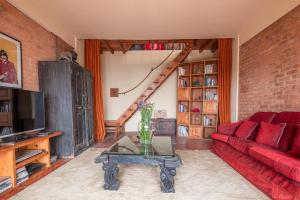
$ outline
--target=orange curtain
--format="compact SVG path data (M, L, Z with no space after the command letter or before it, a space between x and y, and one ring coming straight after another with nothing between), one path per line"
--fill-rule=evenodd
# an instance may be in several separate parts
M229 123L231 117L230 106L231 84L231 79L232 57L232 39L226 39L219 39L218 43L219 55L219 63L218 67L219 71L219 102L219 116L220 124Z
M88 39L89 40L85 40L85 65L91 72L93 76L94 101L94 140L96 141L103 140L105 136L104 115L103 98L102 83L101 76L100 55L100 40Z

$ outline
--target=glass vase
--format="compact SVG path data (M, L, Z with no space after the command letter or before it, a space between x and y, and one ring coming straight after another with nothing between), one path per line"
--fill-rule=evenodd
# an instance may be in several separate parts
M151 144L152 138L152 136L153 134L151 129L151 125L150 121L140 121L138 125L138 130L139 140L141 144Z

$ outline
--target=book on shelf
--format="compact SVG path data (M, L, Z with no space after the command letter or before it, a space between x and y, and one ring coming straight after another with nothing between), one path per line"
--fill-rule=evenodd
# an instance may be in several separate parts
M204 116L203 118L203 122L204 126L213 126L213 119L209 118L208 116Z
M188 87L188 83L187 80L183 79L179 79L178 83L178 87Z
M186 70L182 67L178 67L178 72L179 76L184 76L186 72Z
M187 112L188 109L186 108L188 107L182 104L177 105L179 106L178 109L179 112Z
M205 74L209 74L214 73L214 69L213 71L214 68L214 65L212 64L206 64L204 70Z
M13 128L11 127L4 127L0 129L1 130L0 133L1 136L6 135L12 134L13 132Z
M11 110L10 107L10 103L4 103L6 104L2 104L0 107L0 112L9 112Z
M16 174L17 172L17 185L18 185L25 181L29 179L29 175L27 171L25 166L22 167L18 169L17 168Z
M208 86L217 86L217 82L215 78L207 77L206 77L205 81L205 85Z
M0 177L0 193L4 192L11 188L12 186L11 178L7 176L2 176L4 177Z
M188 127L186 126L179 125L178 128L178 135L181 136L187 137L188 135Z
M218 97L215 91L206 91L205 95L205 99L208 100L217 100L218 98Z
M23 161L29 158L39 154L43 152L43 150L39 149L22 149L24 150L16 151L16 162L18 163Z

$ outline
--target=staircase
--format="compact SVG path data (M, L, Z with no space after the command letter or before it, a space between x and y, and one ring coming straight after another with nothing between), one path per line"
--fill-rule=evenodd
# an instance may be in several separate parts
M163 83L177 68L180 63L182 63L192 50L193 46L192 44L188 44L185 49L183 49L179 55L170 63L166 66L164 70L160 73L159 77L148 87L124 112L116 121L116 122L119 126L123 126L131 117L138 109L138 102L143 101L141 100L146 101Z

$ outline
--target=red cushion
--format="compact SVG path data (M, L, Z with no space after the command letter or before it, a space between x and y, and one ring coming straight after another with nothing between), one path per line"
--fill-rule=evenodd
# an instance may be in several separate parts
M300 125L298 125L296 129L295 137L294 137L291 147L291 151L287 152L290 153L292 155L299 157L300 157Z
M212 139L218 140L223 142L227 143L228 141L229 136L221 133L212 133L211 135Z
M292 140L295 134L297 126L292 124L287 124L285 128L284 129L282 136L279 141L278 148L279 150L283 151L287 151L291 149L291 146Z
M222 133L228 135L234 135L235 132L242 122L243 121L239 121L239 122L232 123L228 123L220 125L219 124L218 131L220 133Z
M276 115L272 121L273 124L286 123L287 123L287 127L285 129L281 139L279 142L279 144L278 148L283 151L287 151L291 149L291 146L292 140L295 135L297 124L300 124L300 112L281 112L277 114Z
M258 123L257 122L249 121L244 121L239 127L235 133L236 136L240 138L247 139L249 139L251 137L255 130L258 125Z
M258 146L253 146L255 147L251 147L248 151L250 155L265 164L269 166L280 173L291 179L299 182L300 180L300 160L296 158L289 156L289 154L283 152L277 151L271 148L269 148Z
M262 122L262 121L266 122L271 123L276 114L276 112L258 112L256 113L249 118L249 120L256 122Z
M228 141L229 145L236 149L237 150L242 152L248 154L248 148L251 147L252 143L254 143L253 141L247 140L240 138L232 136L230 136Z
M263 144L268 145L275 148L278 148L279 141L283 133L284 129L286 125L285 123L279 124L272 124L264 122L261 122L258 133L256 138L256 142Z

